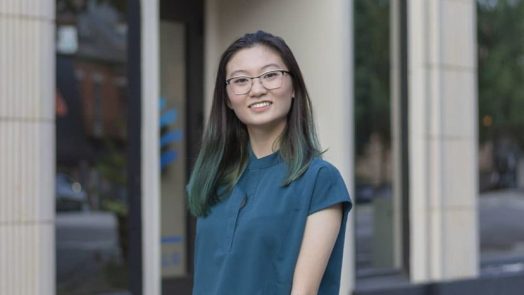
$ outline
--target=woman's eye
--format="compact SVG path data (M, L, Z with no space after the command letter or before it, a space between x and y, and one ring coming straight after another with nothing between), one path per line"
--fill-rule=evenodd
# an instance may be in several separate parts
M266 73L263 77L263 79L270 80L275 79L277 76L278 78L279 72L269 72L271 73Z
M246 78L235 78L237 79L233 79L232 82L237 85L241 85L246 84L248 83L248 79Z

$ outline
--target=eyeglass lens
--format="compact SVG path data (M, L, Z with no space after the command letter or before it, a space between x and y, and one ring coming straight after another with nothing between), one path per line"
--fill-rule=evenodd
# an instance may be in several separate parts
M263 74L257 77L238 77L230 79L228 84L231 86L233 92L238 95L248 93L251 89L255 79L259 79L263 87L270 90L275 89L281 87L283 74L283 71L272 71Z

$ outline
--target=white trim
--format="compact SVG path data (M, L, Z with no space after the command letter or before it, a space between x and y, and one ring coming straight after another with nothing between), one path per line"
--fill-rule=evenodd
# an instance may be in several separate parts
M346 37L342 43L342 47L340 59L342 63L343 81L340 86L343 88L340 93L347 93L339 102L339 107L347 114L354 114L354 36L354 1L343 1L338 4L342 6L340 9L345 16L341 17L341 35ZM353 207L348 217L346 228L340 286L339 295L351 294L355 288L355 225L354 221L355 211L355 207ZM348 128L342 128L343 137L338 143L340 146L339 156L346 158L340 162L346 164L341 167L339 167L353 199L354 206L356 201L354 193L354 134L354 116L343 116L343 126Z
M142 91L142 155L141 160L142 176L142 262L143 294L154 295L161 295L160 234L160 210L159 155L160 151L159 146L159 40L159 13L158 0L141 0L141 65L142 71L141 75Z

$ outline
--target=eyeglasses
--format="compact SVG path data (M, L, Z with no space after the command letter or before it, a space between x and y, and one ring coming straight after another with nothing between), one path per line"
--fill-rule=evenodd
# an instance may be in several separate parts
M282 82L284 74L289 74L289 71L283 70L272 70L255 77L243 76L234 77L226 80L225 83L230 86L234 94L239 95L247 94L251 90L253 83L253 79L259 78L261 82L263 87L269 90L278 88L282 86Z

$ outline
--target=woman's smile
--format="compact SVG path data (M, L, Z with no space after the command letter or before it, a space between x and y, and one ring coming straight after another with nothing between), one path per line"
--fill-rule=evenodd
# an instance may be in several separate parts
M272 102L268 101L259 101L261 102L256 102L249 105L248 108L255 112L263 112L269 109L272 104Z

